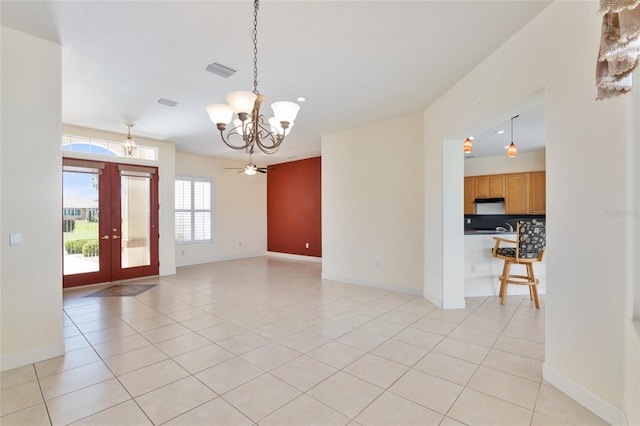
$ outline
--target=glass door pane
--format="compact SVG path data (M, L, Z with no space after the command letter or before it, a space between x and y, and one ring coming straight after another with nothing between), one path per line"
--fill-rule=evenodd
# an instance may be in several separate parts
M63 172L63 213L62 217L63 239L63 275L72 275L100 271L99 230L99 181L100 173L99 169L76 168L66 168Z
M120 178L121 192L121 265L122 269L151 265L151 246L150 242L151 218L151 203L150 196L151 184L150 174L123 171Z

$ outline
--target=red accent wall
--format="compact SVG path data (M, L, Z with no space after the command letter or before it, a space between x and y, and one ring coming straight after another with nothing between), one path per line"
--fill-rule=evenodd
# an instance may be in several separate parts
M308 159L274 165L270 166L267 176L267 237L268 251L318 257L322 257L321 224L321 157ZM309 242L309 248L304 247Z

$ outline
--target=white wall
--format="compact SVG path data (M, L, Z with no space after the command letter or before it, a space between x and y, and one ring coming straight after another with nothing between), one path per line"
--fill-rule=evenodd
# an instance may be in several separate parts
M176 159L175 147L174 143L136 136L134 129L132 136L138 145L158 147L158 162L153 162L122 157L113 157L115 162L151 165L158 167L159 179L159 202L160 206L159 219L160 234L159 247L160 275L168 275L175 274L176 270L174 237L175 233L174 214L175 167ZM126 133L122 134L69 125L63 125L62 130L64 134L109 141L121 141L126 137ZM86 158L92 159L91 155L69 152L65 152L66 156ZM123 126L123 131L127 129Z
M176 153L176 176L206 177L213 179L214 193L214 242L208 243L176 244L176 262L178 266L261 255L266 254L267 245L266 198L266 175L259 173L250 177L235 170L226 170L225 167L243 167L244 163L204 156Z
M541 171L546 170L545 158L546 158L544 149L539 151L525 152L520 153L514 158L510 158L506 155L475 158L469 158L464 160L464 176L475 176L524 172L537 171Z
M322 136L322 208L323 278L332 279L418 294L422 294L423 266L423 204L424 196L422 154L422 118L420 113L398 119L328 135Z
M2 199L0 219L0 293L1 353L0 368L5 370L62 354L64 350L62 331L62 238L61 234L62 182L60 143L61 99L61 49L59 45L3 27L1 31L1 114L0 179ZM22 246L9 248L9 233L22 233Z
M628 401L640 401L637 389L625 385L626 374L631 370L625 363L626 348L638 340L627 332L631 324L630 304L626 299L631 282L627 269L628 256L620 254L630 233L629 222L608 216L607 211L632 208L627 192L632 180L626 158L629 154L632 120L630 96L596 102L593 72L599 41L600 21L597 2L554 2L425 111L426 224L425 268L425 293L436 303L442 303L443 274L442 241L448 234L460 230L445 228L442 213L448 209L443 203L443 140L460 135L460 124L477 122L496 111L503 110L508 118L509 106L544 88L546 102L547 240L546 357L544 373L546 379L613 424L625 423L623 409L631 413ZM640 424L640 419L628 417L631 424ZM571 22L571 31L567 31L566 22Z
M640 405L638 401L640 397L640 261L640 203L640 118L640 91L637 85L632 93L633 99L633 108L631 114L634 127L634 135L632 143L632 150L634 155L629 158L631 162L631 174L633 181L632 192L630 196L633 200L633 208L627 218L633 222L634 236L629 242L630 249L628 253L631 279L634 287L628 289L629 291L627 298L629 304L634 313L634 320L632 325L627 323L625 341L628 342L625 363L626 367L625 398L625 407L629 424L640 423ZM637 69L633 77L636 85L640 83L640 69Z

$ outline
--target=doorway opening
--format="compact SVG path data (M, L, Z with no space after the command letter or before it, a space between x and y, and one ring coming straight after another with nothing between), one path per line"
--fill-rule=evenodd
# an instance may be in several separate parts
M158 168L116 163L63 158L63 216L62 221L63 243L63 288L156 275L159 273L158 192Z

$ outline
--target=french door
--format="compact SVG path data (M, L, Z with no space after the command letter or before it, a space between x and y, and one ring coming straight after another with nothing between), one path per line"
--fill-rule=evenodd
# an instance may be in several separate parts
M63 288L156 275L159 273L158 249L158 177L157 168L153 167L64 158L63 166Z

